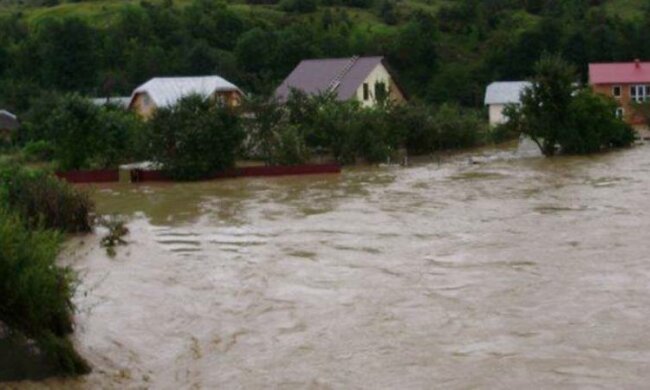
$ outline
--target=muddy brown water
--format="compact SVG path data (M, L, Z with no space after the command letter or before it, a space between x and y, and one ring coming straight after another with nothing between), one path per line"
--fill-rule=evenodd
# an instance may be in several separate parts
M351 168L340 175L228 180L201 183L102 187L95 194L101 212L129 215L130 243L111 260L97 244L97 236L72 242L64 261L80 272L76 343L95 368L87 378L15 384L19 388L200 388L204 389L309 388L327 389L524 388L646 388L650 376L650 145L628 150L590 157L523 158L510 151L482 151L404 167Z

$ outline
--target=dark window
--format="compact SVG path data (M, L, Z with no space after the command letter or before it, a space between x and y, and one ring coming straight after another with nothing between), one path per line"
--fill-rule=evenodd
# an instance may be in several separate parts
M365 101L369 100L369 87L368 83L364 83L363 86L363 100Z
M613 96L616 97L620 97L621 95L621 87L619 86L614 86L613 89Z

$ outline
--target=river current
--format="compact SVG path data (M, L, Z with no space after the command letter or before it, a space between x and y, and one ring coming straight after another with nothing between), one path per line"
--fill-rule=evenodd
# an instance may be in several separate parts
M511 150L482 150L399 167L349 168L340 175L225 180L190 184L116 185L96 189L99 212L128 215L129 246L118 248L116 258L109 258L98 244L101 234L71 241L62 262L78 270L76 346L95 368L87 378L15 384L19 388L53 388L252 389L273 388L292 389L643 388L650 382L650 214L650 145L589 157L524 157Z

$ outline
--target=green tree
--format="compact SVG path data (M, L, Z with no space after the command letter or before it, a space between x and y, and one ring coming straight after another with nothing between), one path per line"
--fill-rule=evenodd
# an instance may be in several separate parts
M217 104L195 94L180 100L175 106L158 108L149 123L148 136L148 154L151 159L161 164L166 172L173 178L181 180L195 180L209 177L213 173L234 166L235 158L243 139L243 133L238 115L229 108Z
M579 154L591 153L609 148L629 145L634 138L632 129L615 116L615 104L605 98L587 90L578 91L573 83L576 77L574 69L559 56L545 55L535 66L536 73L532 86L526 89L522 95L521 107L510 106L506 111L510 126L528 136L537 144L544 155L551 156L559 152Z

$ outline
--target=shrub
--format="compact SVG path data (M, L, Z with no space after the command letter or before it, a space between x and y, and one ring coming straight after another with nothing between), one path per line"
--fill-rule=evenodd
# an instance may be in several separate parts
M207 177L216 172L233 166L243 135L239 118L231 109L213 103L200 96L190 96L183 99L175 106L157 109L150 122L148 133L149 149L148 154L151 159L163 165L164 169L171 178L182 180L195 180Z
M475 146L485 141L487 128L481 115L475 111L461 108L456 105L444 104L436 109L415 104L398 107L392 115L392 122L397 123L403 127L402 131L406 140L406 146L409 152L416 154L430 153L438 150L455 149Z
M434 115L433 122L437 131L437 136L434 147L437 150L464 148L474 146L480 143L485 133L486 129L483 119L477 113L470 111L463 111L460 107L453 105L443 104Z
M247 104L247 111L252 114L245 122L247 137L245 145L246 152L249 156L262 159L269 165L292 165L304 163L309 157L309 153L304 136L300 128L295 125L289 123L289 116L286 110L275 101L268 102L261 100L249 100Z
M24 146L22 151L24 156L27 161L49 161L53 159L55 154L55 149L51 142L43 140L37 141L30 141Z
M143 124L134 114L117 107L109 106L98 107L86 98L76 94L59 95L45 94L42 101L35 101L33 111L26 126L29 138L33 141L44 140L52 144L53 158L58 162L60 169L67 170L114 167L122 162L130 161L138 153L136 139L142 131Z
M92 221L91 214L95 207L87 192L78 189L44 171L30 171L13 166L11 167L0 168L0 200L6 203L11 209L21 214L30 227L43 227L73 233L90 231L92 227Z
M70 270L57 267L55 261L59 251L60 237L57 232L29 228L17 214L11 213L0 207L0 297L0 322L4 323L12 332L36 341L36 345L48 358L60 373L66 375L87 373L90 369L87 363L77 354L69 340L64 337L73 331L72 314L73 276Z
M537 144L544 155L551 156L560 151L564 153L577 154L593 153L609 148L627 146L633 142L634 134L632 129L615 116L615 103L607 98L597 95L589 90L577 90L573 83L576 71L560 57L545 55L535 66L536 73L532 87L527 88L523 93L521 107L508 107L505 113L511 127L528 136Z

